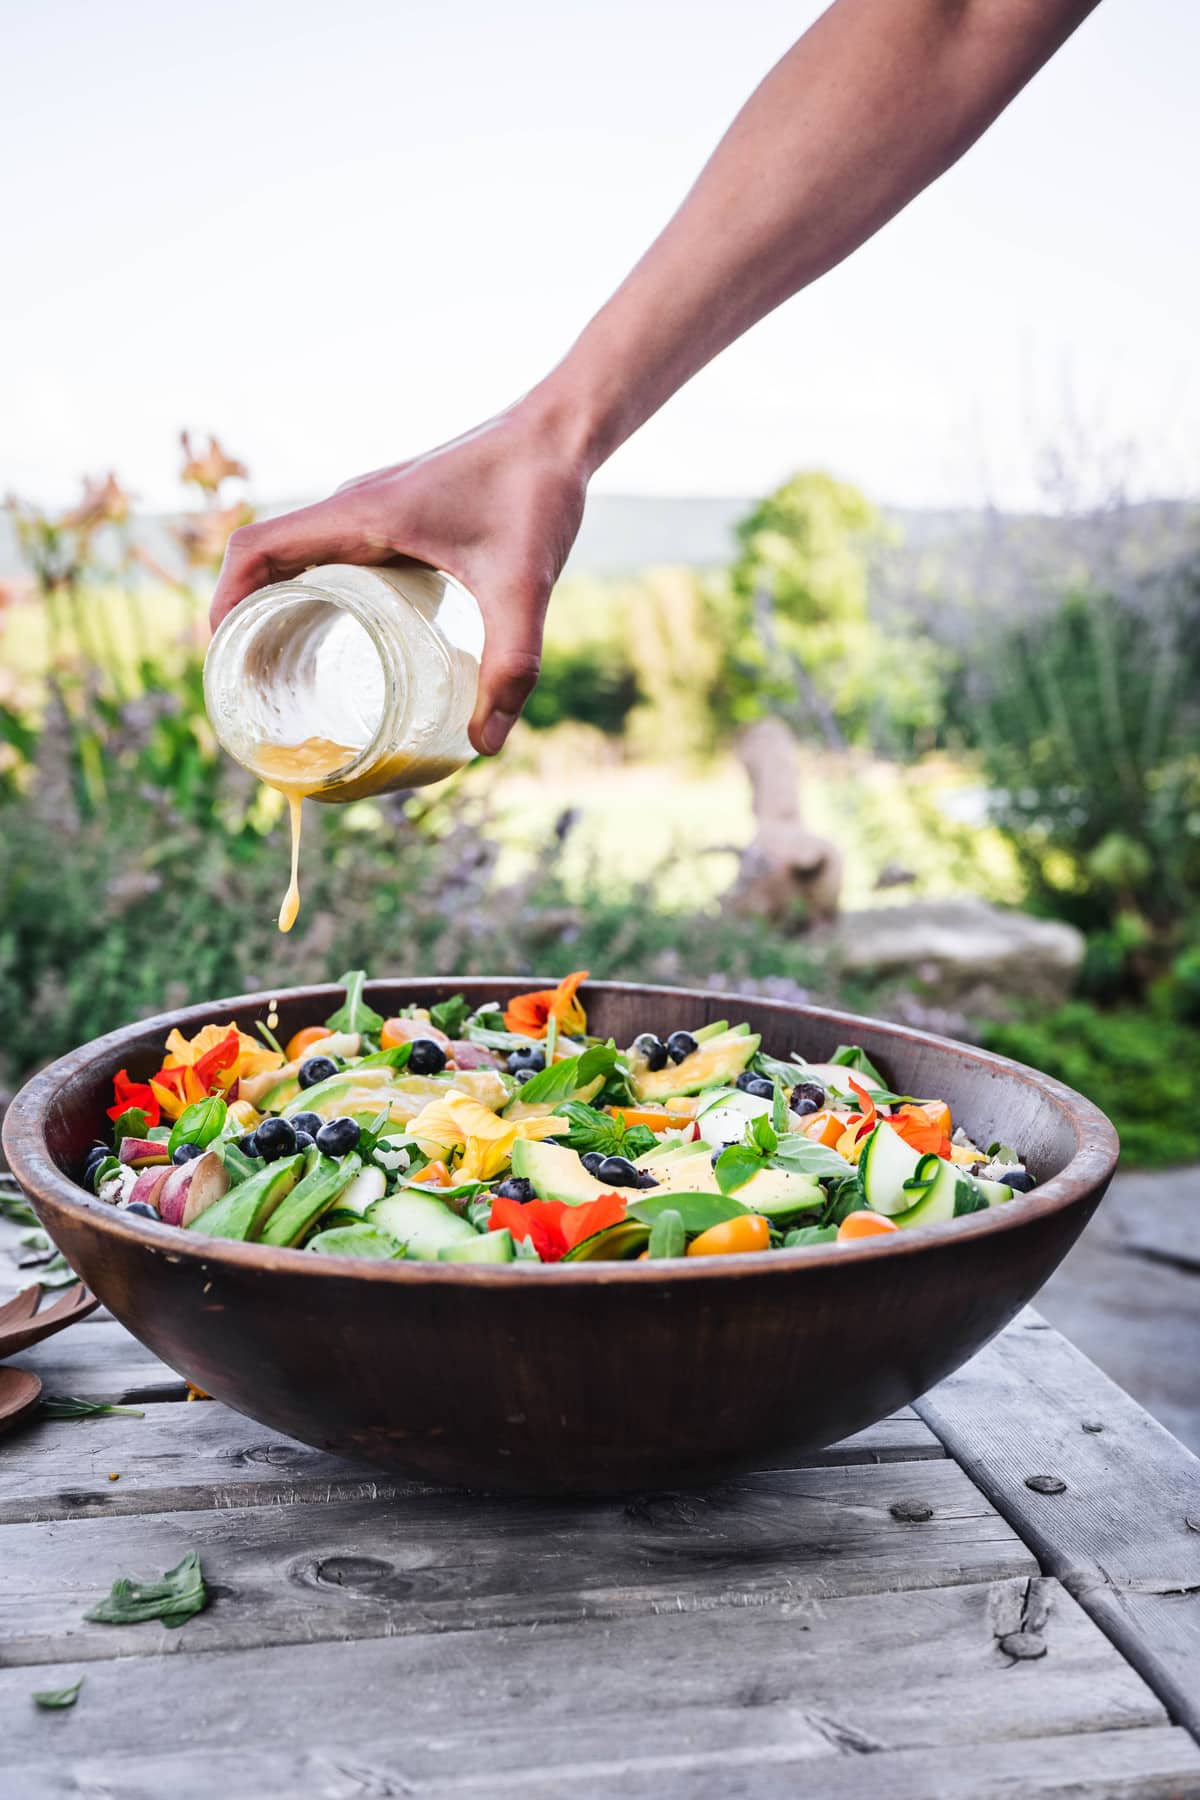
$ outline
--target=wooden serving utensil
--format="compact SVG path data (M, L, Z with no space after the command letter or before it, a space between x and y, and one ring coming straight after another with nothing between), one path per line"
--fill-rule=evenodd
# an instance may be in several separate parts
M0 1309L0 1361L25 1349L44 1338L84 1318L98 1306L98 1299L80 1283L43 1312L37 1311L43 1290L36 1285L24 1290Z
M27 1370L0 1366L0 1433L6 1431L33 1410L40 1400L42 1389L42 1383L37 1375Z

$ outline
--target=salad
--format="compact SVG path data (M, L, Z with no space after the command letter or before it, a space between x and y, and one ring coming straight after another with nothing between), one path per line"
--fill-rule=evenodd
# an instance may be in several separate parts
M214 1237L351 1257L497 1264L675 1258L794 1248L899 1233L1006 1203L1034 1182L1011 1148L970 1143L945 1100L894 1093L858 1046L839 1046L824 1064L768 1055L746 1023L642 1034L625 1048L588 1034L579 970L552 988L471 1009L464 996L382 1018L364 999L365 973L346 974L343 1006L279 1044L262 1023L255 1037L235 1026L206 1025L189 1039L172 1030L158 1072L142 1083L120 1070L114 1081L111 1142L97 1143L86 1159L85 1185L124 1212Z

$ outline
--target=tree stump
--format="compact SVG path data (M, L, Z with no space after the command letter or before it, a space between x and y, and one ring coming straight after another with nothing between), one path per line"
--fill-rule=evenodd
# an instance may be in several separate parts
M750 781L756 825L755 837L742 855L738 876L726 900L735 912L764 918L779 926L795 928L836 917L842 880L843 858L836 845L809 830L802 817L796 740L779 718L766 718L746 728L736 749Z

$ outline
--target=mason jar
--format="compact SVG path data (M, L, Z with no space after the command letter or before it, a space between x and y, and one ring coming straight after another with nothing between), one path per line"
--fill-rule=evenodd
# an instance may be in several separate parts
M233 608L213 637L204 665L204 691L209 720L222 747L252 774L278 787L328 803L439 781L474 755L466 731L475 706L485 628L475 598L453 576L407 558L384 569L338 564L314 567L299 578L264 587Z

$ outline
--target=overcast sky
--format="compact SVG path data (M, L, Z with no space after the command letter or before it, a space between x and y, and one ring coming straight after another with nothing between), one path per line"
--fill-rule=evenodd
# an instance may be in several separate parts
M464 429L538 379L668 216L739 103L820 7L774 0L506 0L338 0L213 0L190 8L155 0L1 0L0 159L4 182L0 295L0 484L54 501L85 471L113 466L151 504L171 502L177 428L214 429L250 463L261 496L307 496ZM692 383L601 474L610 491L747 494L767 489L797 466L829 466L881 500L914 505L1031 500L1038 449L1063 436L1072 404L1097 461L1131 441L1140 490L1200 491L1200 241L1196 229L1200 7L1191 0L1108 0L966 160L842 268L780 311Z

